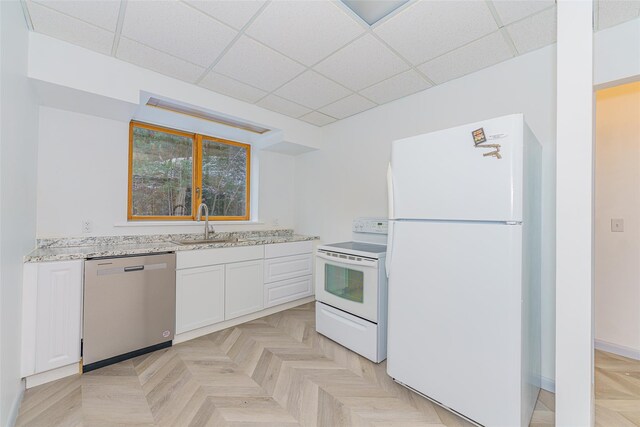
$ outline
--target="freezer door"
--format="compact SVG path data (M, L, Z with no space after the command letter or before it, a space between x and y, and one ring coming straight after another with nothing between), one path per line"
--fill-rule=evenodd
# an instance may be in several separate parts
M483 425L512 427L521 425L521 226L503 224L452 222L399 222L394 223L393 253L389 281L388 333L388 374L396 380Z
M480 220L491 221L522 221L522 189L523 115L517 114L409 138L393 142L389 178L389 213L391 219ZM487 141L477 147L474 142L473 131L482 128Z

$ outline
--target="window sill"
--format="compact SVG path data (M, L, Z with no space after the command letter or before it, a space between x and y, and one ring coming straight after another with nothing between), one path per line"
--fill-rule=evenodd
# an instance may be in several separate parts
M156 227L160 226L197 227L204 227L204 221L130 221L115 223L113 227ZM265 225L265 222L255 221L219 221L209 220L209 224L216 227L228 225Z

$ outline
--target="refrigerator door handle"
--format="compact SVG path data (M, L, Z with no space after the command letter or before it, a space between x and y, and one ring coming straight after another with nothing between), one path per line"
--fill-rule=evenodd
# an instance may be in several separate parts
M394 210L394 202L393 179L393 174L392 170L391 163L388 164L387 175L388 199L388 217L391 221L391 219L395 219Z
M391 263L393 251L393 239L394 225L395 221L390 221L388 222L387 245L387 252L385 260L385 272L388 279L391 271Z
M389 163L387 171L388 200L388 216L389 220L388 224L387 241L387 253L385 261L385 268L387 279L390 274L390 270L393 248L393 233L394 223L393 219L395 218L394 212L393 175L391 163Z

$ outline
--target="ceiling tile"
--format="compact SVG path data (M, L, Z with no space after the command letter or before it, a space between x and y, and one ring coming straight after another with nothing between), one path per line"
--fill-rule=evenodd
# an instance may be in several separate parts
M508 33L511 37L519 54L522 54L530 51L535 50L553 43L556 41L556 8L554 7L517 22L506 27Z
M304 67L279 53L247 37L244 36L238 40L215 66L214 71L267 91L272 91L303 71Z
M65 14L71 16L115 33L121 1L119 0L80 1L78 0L46 0L35 0L35 2Z
M507 25L550 7L555 4L555 0L493 0L492 2L501 20L503 25Z
M186 0L187 3L207 14L237 29L240 29L249 22L249 21L266 1L258 0L228 1L194 0Z
M190 7L183 3L174 1L128 1L122 32L122 35L134 40L188 61L205 67L209 66L235 37L237 32L229 27Z
M209 72L199 84L204 87L219 93L239 99L247 102L254 103L268 93L261 90L237 81L226 76L213 72Z
M600 30L617 25L632 19L637 18L640 14L640 1L636 0L600 0L598 3L598 30Z
M337 119L342 119L356 114L374 107L377 105L366 98L356 94L349 96L320 109L321 112Z
M319 108L333 102L350 94L350 91L313 71L309 70L296 78L279 89L275 93L280 96L310 108L315 109Z
M308 66L313 65L364 32L364 29L341 9L330 1L276 1L269 4L246 31L246 33L290 57Z
M345 47L314 67L315 70L351 89L356 91L376 83L408 69L407 64L372 35L366 35Z
M418 65L485 35L497 30L497 25L485 1L458 1L436 0L434 1L420 1L406 8L376 28L374 32L398 52L415 65Z
M193 83L204 71L204 68L185 61L121 36L115 57L140 66L172 77Z
M42 6L36 3L30 2L28 8L32 23L35 31L105 54L110 54L113 44L114 34L103 29Z
M361 94L379 104L383 104L394 100L426 89L433 86L424 79L414 70L409 70L377 84L360 91Z
M309 123L313 124L317 126L323 126L336 121L337 120L324 114L314 111L304 116L300 117L300 119Z
M259 101L257 104L258 105L267 109L296 118L301 116L310 112L311 110L305 107L272 94Z
M497 31L491 34L455 50L445 54L418 67L423 72L433 81L437 84L440 84L495 64L508 59L513 56L509 47L500 31Z

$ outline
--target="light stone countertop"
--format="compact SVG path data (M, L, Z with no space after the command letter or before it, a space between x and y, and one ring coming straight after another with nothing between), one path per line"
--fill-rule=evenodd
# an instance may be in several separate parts
M203 249L246 246L316 240L320 237L293 234L292 230L271 230L266 231L235 233L217 233L215 238L237 237L239 241L231 242L179 245L171 240L197 239L202 238L201 234L163 235L145 236L125 236L59 239L46 239L38 241L38 247L24 257L24 262L60 261L129 255L142 255L154 253L185 251Z

